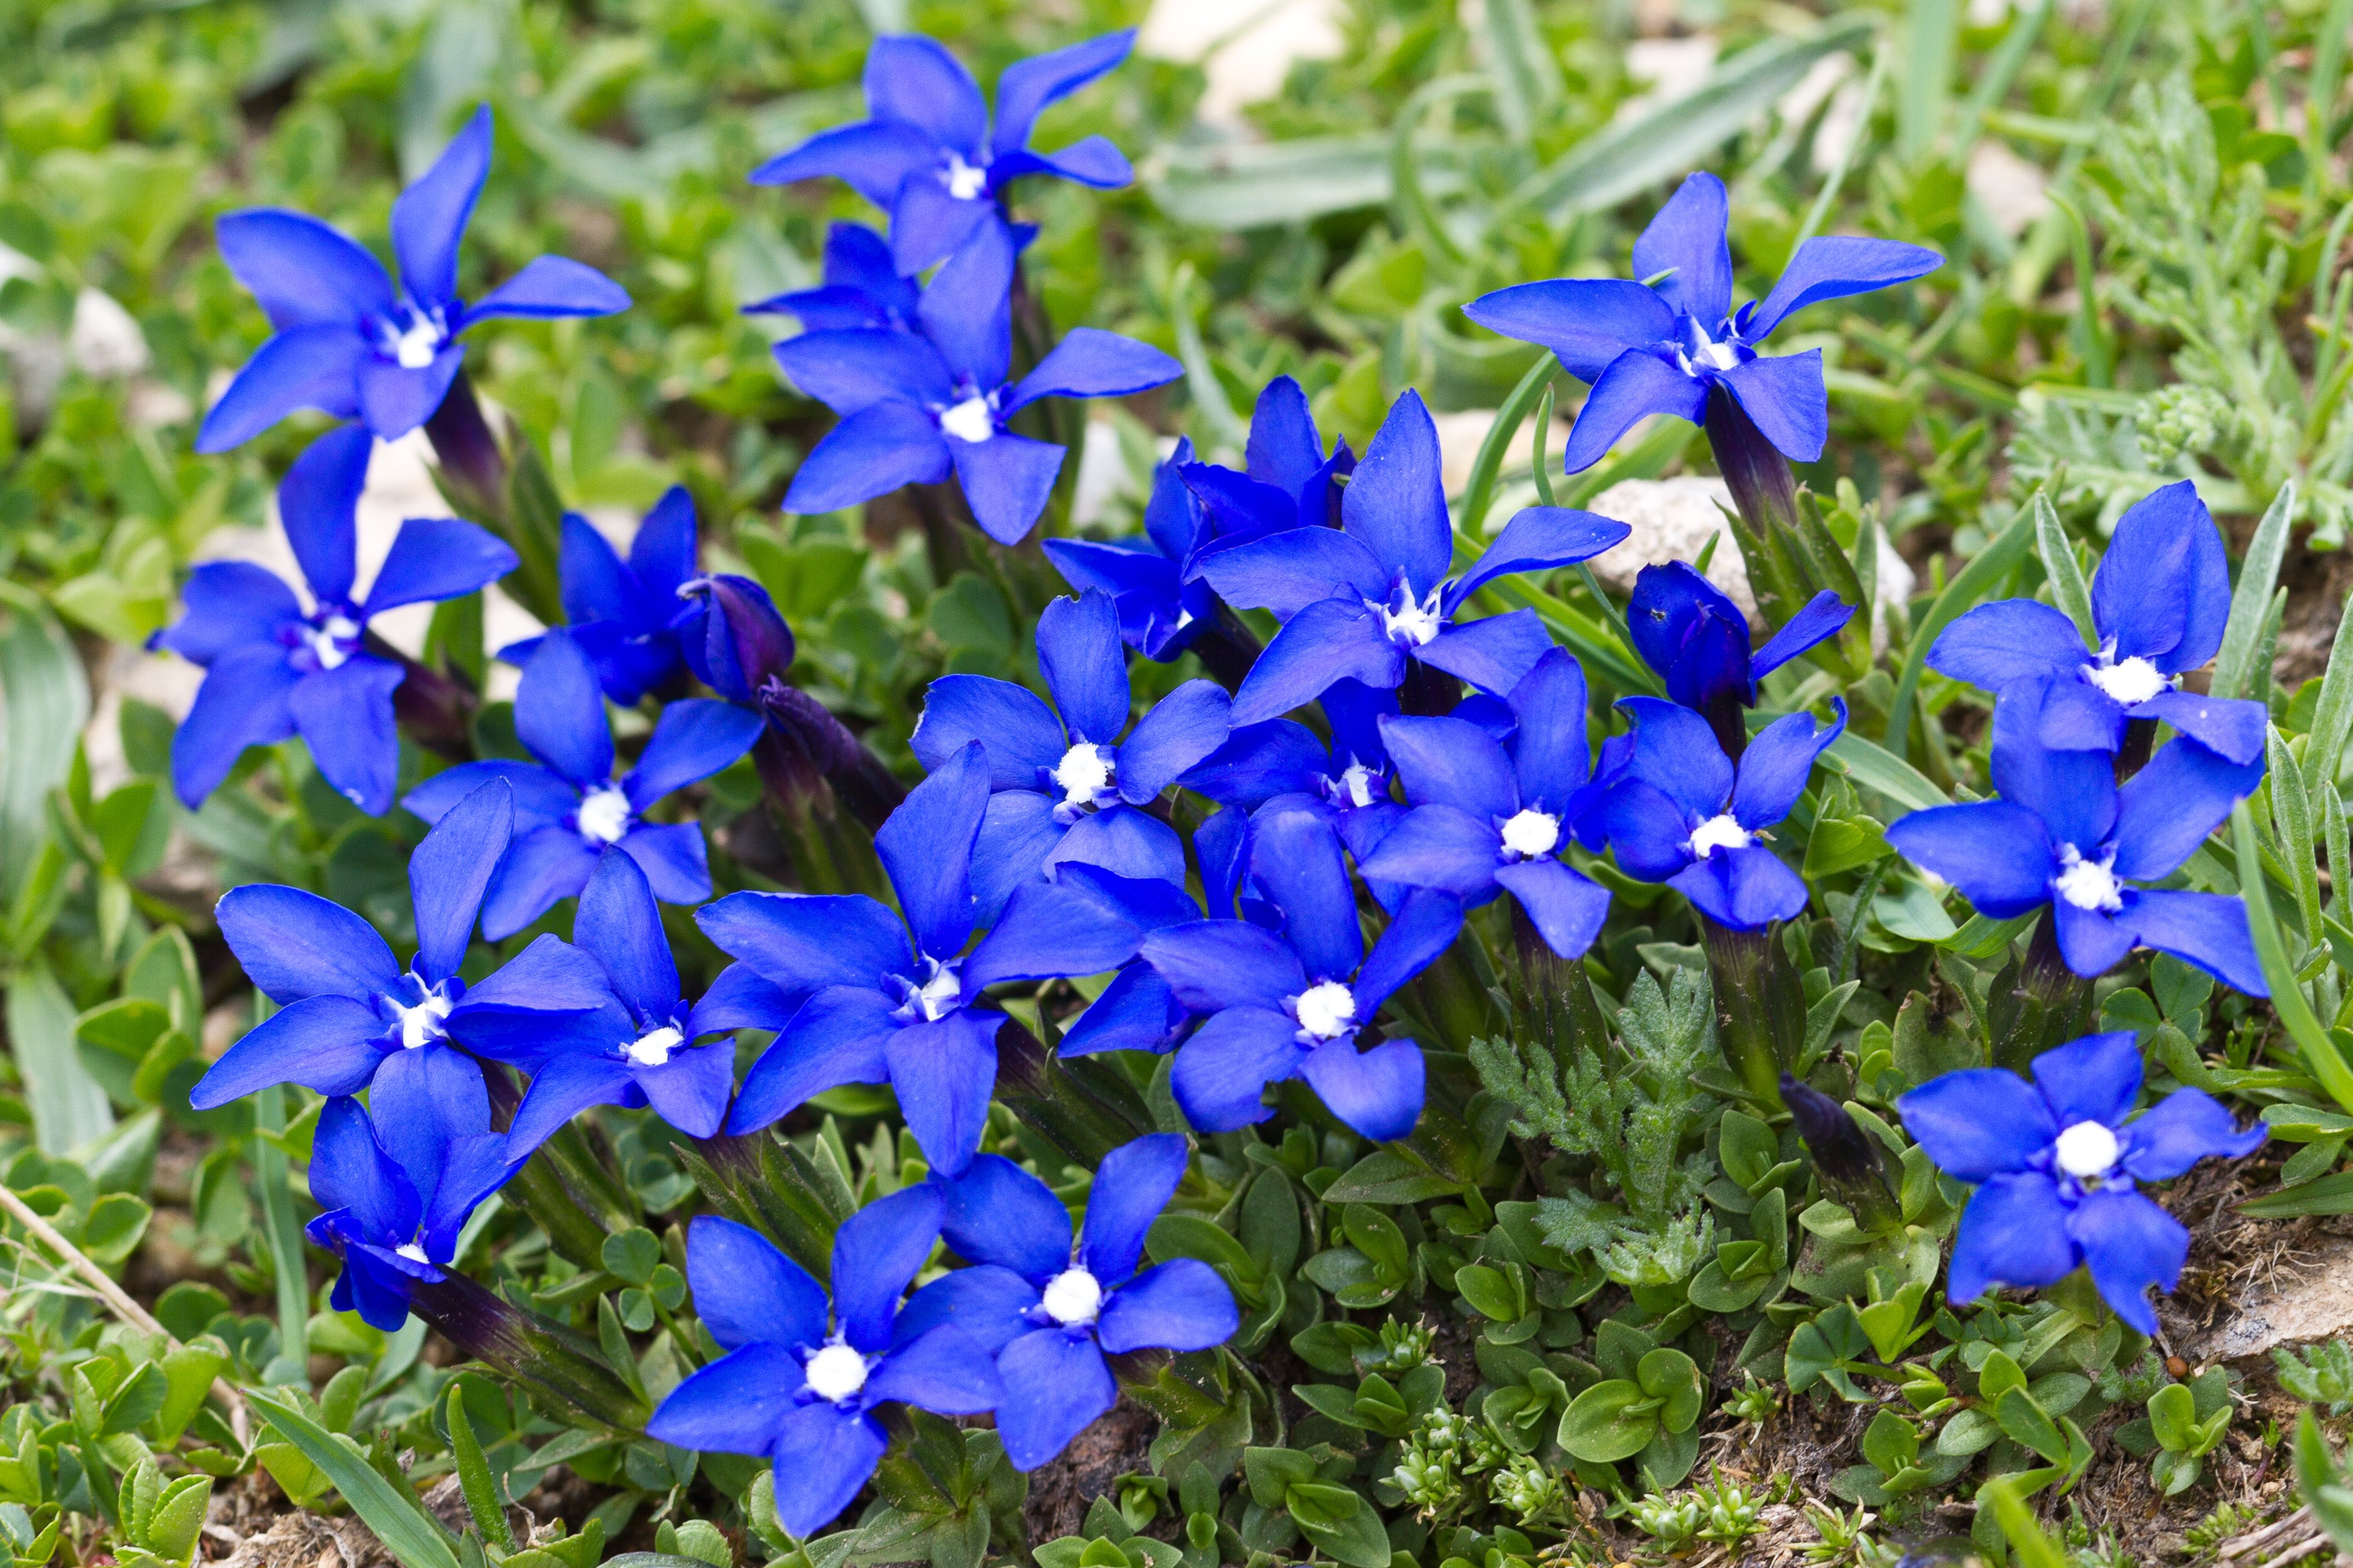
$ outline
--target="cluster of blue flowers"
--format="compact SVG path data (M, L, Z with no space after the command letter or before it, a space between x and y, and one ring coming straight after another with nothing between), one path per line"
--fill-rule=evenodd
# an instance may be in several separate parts
M1273 1115L1267 1090L1295 1079L1366 1138L1408 1138L1424 1109L1424 1056L1391 1001L1452 947L1468 912L1504 898L1523 938L1574 961L1598 938L1611 900L1590 864L1677 889L1714 926L1753 932L1803 914L1810 890L1771 841L1848 717L1790 711L1748 732L1764 677L1841 631L1855 609L1823 593L1756 649L1743 613L1685 563L1644 568L1628 606L1630 641L1669 695L1624 700L1625 731L1597 725L1583 670L1532 609L1482 614L1489 584L1584 563L1626 537L1624 525L1567 507L1527 507L1459 571L1433 420L1408 390L1360 456L1324 442L1295 382L1264 389L1239 470L1178 447L1157 475L1139 539L1045 544L1076 595L1046 606L1034 636L1045 690L966 674L934 681L911 742L923 782L872 790L873 848L894 898L713 890L700 825L655 817L663 799L753 752L774 788L785 748L827 778L875 777L881 763L790 682L794 636L756 584L700 571L693 507L675 489L647 517L626 562L583 520L565 521L561 626L516 647L515 733L534 762L467 762L428 777L401 802L431 826L409 865L418 951L405 967L362 917L296 888L244 886L221 900L223 935L278 1010L211 1068L192 1098L201 1109L284 1081L328 1095L313 1157L314 1237L344 1258L334 1302L387 1328L406 1318L413 1282L440 1279L472 1209L586 1107L647 1107L690 1138L756 1132L839 1085L889 1085L927 1173L840 1226L828 1291L752 1230L698 1218L687 1257L697 1311L725 1352L672 1394L649 1430L673 1444L776 1457L779 1519L806 1534L848 1506L885 1447L878 1404L995 1416L1015 1465L1042 1465L1117 1397L1111 1356L1219 1345L1238 1320L1215 1272L1182 1258L1139 1273L1145 1229L1184 1180L1185 1140L1142 1137L1101 1163L1076 1240L1063 1199L984 1146L1010 986L1103 979L1059 1049L1169 1053L1175 1100L1197 1131L1229 1132ZM223 247L279 330L206 420L202 447L218 450L301 405L351 419L293 465L279 499L313 603L254 566L200 567L164 645L209 668L174 754L178 792L195 805L251 746L301 734L327 780L366 812L392 807L398 758L392 698L408 671L365 627L385 607L474 593L517 565L497 538L459 520L407 523L366 598L354 604L354 513L371 443L426 423L455 383L464 327L491 314L600 314L628 301L586 268L544 258L470 310L455 295L455 242L488 166L486 110L394 210L402 291L353 243L299 214L225 218ZM1030 173L1116 186L1128 166L1100 137L1048 156L1026 147L1038 111L1124 58L1124 33L1012 67L991 116L965 69L928 39L882 39L865 76L871 117L779 156L756 179L839 175L891 214L890 236L838 225L820 288L761 302L806 326L776 352L794 384L842 416L795 476L786 508L827 510L954 475L981 531L1012 545L1039 519L1067 454L1008 426L1038 398L1124 395L1177 375L1166 355L1105 331L1076 331L1017 375L1011 341L1022 244L1004 188ZM2094 975L2138 943L2174 952L2258 994L2262 979L2232 901L2158 888L2261 775L2262 716L2177 689L2218 646L2227 595L2219 536L2184 485L2128 513L2094 591L2101 647L2043 605L1988 605L1947 631L1931 662L1999 690L1993 770L2004 798L1915 814L1889 838L1994 917L2049 907L2067 963ZM1934 253L1859 238L1810 240L1768 298L1733 313L1722 184L1694 174L1634 247L1639 283L1570 279L1504 290L1469 307L1474 321L1543 343L1593 386L1568 446L1571 469L1591 463L1641 414L1739 415L1792 459L1819 457L1828 420L1819 354L1762 359L1754 344L1804 305L1921 276ZM2179 1240L2130 1185L2243 1147L2219 1105L2180 1096L2128 1125L2138 1057L2105 1036L2041 1058L2042 1098L2008 1072L1955 1075L1906 1100L1906 1120L1947 1171L1985 1184L1966 1221L1952 1290L2049 1282L2084 1258L2130 1321L2146 1283L2179 1272ZM1129 653L1165 662L1214 643L1240 662L1134 711ZM733 963L690 1003L661 923L659 903L681 904ZM522 932L576 898L570 941L545 933L479 980L459 977L470 939ZM622 771L605 705L662 701L649 740ZM2133 726L2161 721L2182 735L2119 785ZM1209 805L1188 847L1170 805L1181 789ZM738 1087L734 1032L775 1034ZM1236 611L1266 612L1280 627L1261 650ZM944 1245L963 1265L907 1293Z

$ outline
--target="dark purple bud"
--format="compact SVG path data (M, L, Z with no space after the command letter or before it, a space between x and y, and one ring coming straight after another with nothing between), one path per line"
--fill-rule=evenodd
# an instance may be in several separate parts
M1779 1092L1828 1190L1852 1211L1859 1226L1868 1232L1890 1228L1899 1217L1879 1144L1864 1131L1842 1104L1784 1071L1779 1079Z
M755 704L769 720L769 727L753 751L766 789L779 800L797 809L806 808L826 786L870 829L878 829L905 795L905 789L878 756L813 696L774 677L760 687Z
M695 676L728 700L749 706L757 705L757 693L768 681L786 682L797 651L794 635L765 589L752 580L738 575L718 574L688 584L680 590L688 601L671 626L679 632L682 653Z

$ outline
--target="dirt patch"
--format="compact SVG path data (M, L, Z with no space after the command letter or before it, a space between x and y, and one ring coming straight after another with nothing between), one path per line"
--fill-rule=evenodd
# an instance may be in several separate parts
M1152 1416L1132 1403L1123 1402L1077 1436L1059 1458L1032 1474L1023 1518L1031 1542L1038 1543L1079 1533L1094 1498L1107 1495L1120 1476L1146 1470L1146 1451L1158 1426Z
M397 1564L373 1534L353 1517L331 1517L293 1508L266 1474L258 1470L216 1491L199 1542L199 1559L224 1568L397 1568Z

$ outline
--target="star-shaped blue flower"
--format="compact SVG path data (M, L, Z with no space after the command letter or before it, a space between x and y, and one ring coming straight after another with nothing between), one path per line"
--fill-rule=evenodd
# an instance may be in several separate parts
M1641 568L1627 610L1628 632L1637 652L1663 679L1670 699L1707 717L1727 750L1745 742L1744 710L1757 700L1757 684L1765 676L1836 634L1847 624L1855 610L1827 589L1816 595L1759 648L1751 653L1751 629L1740 608L1690 564L1678 561Z
M364 1322L390 1333L406 1322L413 1282L438 1282L453 1258L459 1235L475 1208L518 1168L503 1137L491 1130L490 1102L482 1077L447 1061L432 1075L382 1079L371 1094L374 1115L347 1095L331 1098L320 1113L308 1169L309 1190L323 1209L305 1228L313 1243L340 1256L344 1265L329 1300L333 1310L356 1312Z
M2134 1033L2119 1032L2084 1037L2034 1058L2032 1085L2004 1068L1974 1068L1948 1073L1902 1097L1896 1104L1906 1130L1946 1174L1979 1185L1963 1213L1949 1267L1947 1297L1964 1306L1993 1286L2049 1287L2086 1263L2100 1294L2125 1322L2147 1336L2158 1330L2147 1287L2173 1289L2187 1255L2189 1233L2135 1184L2177 1177L2204 1157L2242 1157L2265 1142L2262 1126L2240 1132L2227 1109L2200 1089L2179 1089L2137 1119L2131 1116L2142 1083L2142 1061Z
M859 223L837 222L829 226L818 288L789 291L742 306L742 314L788 314L797 318L806 331L863 328L915 331L919 285L895 269L886 238Z
M538 319L607 315L629 308L628 293L593 268L564 258L543 256L470 307L458 294L458 246L488 174L491 151L491 110L482 105L425 175L396 197L391 218L392 246L401 271L398 286L372 254L339 231L307 214L275 208L246 209L223 216L216 228L224 261L260 304L275 330L206 415L195 445L199 453L218 453L242 444L297 409L311 408L360 423L379 439L395 440L423 424L438 408L463 361L462 333L481 321L502 317Z
M918 36L881 37L870 49L863 77L870 119L821 133L761 165L750 177L754 184L779 184L807 178L839 177L891 216L891 252L897 272L912 277L944 260L998 216L1006 186L1027 174L1049 174L1101 189L1119 189L1133 178L1128 162L1107 138L1095 134L1051 154L1032 152L1027 144L1039 111L1122 64L1134 44L1129 28L1018 62L998 78L995 122L969 71L936 40Z
M1914 812L1888 826L1888 840L1902 855L1961 889L1982 914L2009 919L2048 906L2062 955L2072 973L2089 979L2106 972L2137 944L2169 952L2250 995L2269 994L2239 898L2152 887L2176 871L2263 777L2263 760L2238 764L2190 739L2169 742L2122 787L2116 783L2110 756L2100 751L2051 750L2041 742L2053 688L2079 684L2072 677L2031 676L2006 686L1994 715L1991 770L2000 798Z
M2087 650L2075 623L2056 608L2026 598L1981 605L1957 619L1940 635L1926 657L1932 668L1996 692L2031 678L2051 676L2035 739L2048 748L2115 752L2123 744L2127 720L2161 721L2237 764L2255 763L2263 755L2267 712L2259 701L2218 699L2180 689L2180 676L2207 665L2220 650L2230 609L2231 588L2223 541L2190 480L2161 488L2126 510L2094 575L2090 596L2099 647Z
M1792 314L1811 304L1905 282L1936 269L1944 258L1923 247L1863 237L1829 237L1807 240L1767 298L1732 312L1733 269L1727 244L1728 200L1722 182L1710 173L1691 174L1634 243L1633 269L1640 280L1561 279L1519 285L1482 296L1463 308L1472 320L1501 334L1551 348L1566 371L1592 385L1563 452L1564 468L1572 474L1594 464L1636 421L1656 413L1702 423L1712 390L1728 394L1772 445L1793 462L1818 460L1828 434L1827 397L1819 350L1784 357L1760 357L1757 345Z
M1216 624L1219 600L1205 581L1186 579L1186 570L1216 534L1210 514L1180 477L1193 452L1188 437L1179 437L1175 452L1156 468L1145 510L1145 533L1128 539L1108 542L1058 538L1042 541L1042 547L1065 581L1080 594L1096 590L1109 596L1116 610L1121 637L1127 645L1156 661L1174 661Z
M1043 510L1067 453L1060 447L1013 433L1005 426L1014 413L1042 398L1115 396L1166 384L1183 373L1176 361L1146 344L1094 328L1073 329L1019 382L1010 381L1013 245L1002 224L990 224L938 269L920 295L913 331L870 326L811 331L775 345L775 356L794 386L842 416L798 468L783 504L788 512L823 512L858 504L911 483L938 483L954 472L976 520L990 537L1008 545L1025 538Z
M1513 688L1552 643L1533 609L1456 624L1454 616L1476 589L1501 574L1574 564L1599 553L1628 535L1624 523L1567 508L1529 508L1515 515L1465 574L1448 578L1453 550L1436 427L1418 394L1409 390L1392 408L1342 493L1340 529L1310 522L1204 553L1194 566L1230 605L1271 610L1284 623L1235 696L1234 722L1250 725L1277 717L1314 699L1343 677L1385 690L1404 685L1409 663L1423 664L1499 695Z
M588 520L570 511L563 516L560 552L560 594L570 633L593 661L607 695L622 707L634 707L645 695L671 684L684 667L678 626L684 609L681 592L698 578L698 530L691 495L681 486L672 486L643 518L625 562ZM527 665L542 641L533 637L500 648L497 658L519 668Z
M686 1448L756 1456L773 1460L776 1517L787 1533L810 1537L850 1504L888 1447L889 1435L874 1411L893 1401L949 1416L978 1414L997 1406L1003 1392L991 1356L962 1329L946 1324L902 1332L900 1300L938 1240L946 1203L936 1188L923 1184L874 1201L846 1220L835 1236L829 1272L833 1294L754 1230L714 1215L697 1215L689 1229L686 1269L696 1315L726 1353L692 1373L668 1395L647 1425L649 1437Z
M1163 1133L1138 1139L1106 1154L1092 1176L1083 1226L1074 1241L1071 1213L1044 1183L1001 1156L984 1155L953 1183L935 1179L947 1201L943 1237L970 1266L949 1273L917 1291L901 1310L901 1336L946 1323L960 1327L994 1356L1002 1390L995 1419L1008 1458L1018 1470L1034 1470L1060 1455L1071 1440L1115 1405L1119 1390L1105 1356L1147 1349L1196 1352L1223 1344L1240 1327L1239 1313L1229 1286L1208 1264L1183 1257L1138 1272L1147 1230L1183 1179L1188 1155L1183 1137Z
M353 600L357 542L356 511L373 442L365 430L350 426L313 443L290 469L279 490L280 519L312 598L307 609L282 579L251 562L216 562L195 567L183 592L188 614L149 641L206 668L195 704L173 738L174 792L192 811L226 778L245 748L302 735L322 776L363 812L379 816L390 808L398 774L398 744L392 695L406 677L403 666L365 650L370 619L398 605L462 597L515 569L519 559L507 545L473 523L452 518L406 520L363 602Z

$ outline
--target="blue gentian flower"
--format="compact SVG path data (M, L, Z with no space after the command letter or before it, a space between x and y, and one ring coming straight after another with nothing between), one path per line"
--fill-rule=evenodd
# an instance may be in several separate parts
M1751 741L1736 768L1700 714L1652 698L1628 698L1618 704L1632 720L1634 742L1622 776L1610 785L1600 806L1602 822L1621 869L1641 880L1669 883L1720 926L1750 931L1799 915L1809 902L1808 888L1798 873L1757 841L1790 812L1806 787L1814 762L1844 730L1848 714L1842 700L1832 699L1835 718L1825 727L1802 710L1777 720Z
M716 945L787 994L798 1010L747 1075L728 1124L729 1132L756 1131L824 1089L849 1082L892 1084L906 1122L934 1169L960 1173L976 1149L996 1077L996 1038L1005 1015L979 1007L984 989L994 983L1108 973L1133 957L1140 931L1082 889L1040 880L1017 889L985 941L960 957L979 920L969 873L974 843L990 803L989 758L976 742L934 769L876 834L875 847L905 919L871 898L753 892L733 894L697 911L697 921Z
M1361 1050L1357 1039L1389 995L1421 972L1451 944L1461 926L1461 906L1447 893L1420 889L1409 896L1367 955L1340 838L1329 821L1307 811L1258 816L1250 833L1250 877L1284 922L1280 932L1246 920L1214 919L1146 933L1138 949L1185 1007L1209 1016L1176 1051L1173 1070L1174 1095L1193 1126L1208 1131L1231 1131L1273 1114L1261 1098L1267 1085L1303 1076L1335 1116L1366 1137L1387 1142L1410 1132L1423 1106L1424 1068L1419 1046L1397 1037Z
M2266 1139L2261 1125L2241 1133L2228 1110L2202 1090L2183 1088L2129 1121L2142 1082L2142 1060L2133 1032L2089 1035L2035 1058L2032 1086L2007 1069L1983 1068L1947 1073L1897 1100L1905 1129L1946 1174L1979 1185L1964 1210L1949 1266L1947 1297L1964 1306L1995 1285L2031 1288L2052 1285L2086 1263L2102 1297L2125 1322L2147 1336L2158 1331L2147 1286L2174 1289L2189 1247L2189 1232L2135 1185L2178 1177L2202 1158L2244 1156Z
M492 869L508 845L513 813L510 788L496 779L480 786L447 814L413 853L408 868L418 948L405 970L375 928L362 916L300 888L252 883L231 889L216 904L217 925L248 977L280 1007L212 1065L189 1094L194 1108L209 1110L269 1085L295 1082L326 1095L346 1095L417 1076L436 1081L451 1073L480 1082L480 1068L459 1049L479 1030L498 1030L505 1039L525 1039L565 1026L609 1000L595 961L550 935L536 939L525 952L470 987L458 975Z
M1619 542L1630 531L1622 522L1565 508L1530 508L1515 515L1465 575L1448 580L1453 552L1436 428L1419 395L1409 389L1395 405L1343 491L1339 530L1314 524L1284 530L1204 554L1194 566L1230 605L1271 610L1285 622L1235 696L1234 722L1259 723L1299 707L1344 677L1380 689L1404 684L1409 662L1422 664L1497 694L1510 690L1552 643L1533 609L1455 625L1452 617L1476 589L1495 576L1580 563Z
M372 1093L373 1116L350 1096L332 1097L319 1114L308 1172L308 1185L323 1210L305 1228L312 1242L342 1258L343 1266L329 1304L389 1333L407 1321L411 1282L438 1282L453 1258L459 1235L477 1205L510 1177L520 1163L509 1157L505 1139L491 1131L489 1097L481 1076L454 1058L430 1075L382 1075Z
M615 779L615 752L596 665L567 628L547 632L522 674L514 707L516 735L541 765L501 760L461 763L428 779L402 801L417 816L432 823L491 778L504 779L513 791L516 833L489 890L482 922L484 938L496 942L524 929L560 900L586 888L604 848L617 847L636 860L658 897L666 902L693 905L712 896L704 838L699 823L654 824L642 815L670 793L718 772L744 755L758 737L765 721L752 710L712 700L683 700L666 704L635 767Z
M1038 153L1026 145L1039 111L1123 63L1133 44L1130 28L1018 62L998 78L995 124L970 73L939 42L919 36L883 37L871 45L863 78L870 119L824 132L760 165L750 177L754 184L779 184L813 177L839 177L891 216L891 251L898 272L913 276L942 261L996 220L1006 185L1026 174L1050 174L1101 189L1119 189L1133 178L1129 163L1108 139L1094 134L1054 153Z
M859 223L837 222L829 226L819 287L780 294L741 307L744 314L791 314L808 331L864 328L916 331L917 283L896 270L887 239Z
M1398 712L1397 694L1345 679L1327 688L1318 700L1333 739L1328 746L1304 725L1292 720L1273 720L1235 729L1225 743L1180 778L1179 784L1227 807L1250 812L1303 808L1328 816L1351 856L1361 864L1406 810L1391 795L1395 768L1384 738L1384 724ZM1212 859L1239 868L1233 852L1201 847L1205 875ZM1370 885L1385 908L1394 914L1397 900L1383 891L1387 884ZM1218 835L1230 840L1240 827L1229 824ZM1238 886L1236 876L1216 879Z
M596 1105L651 1106L665 1122L695 1139L713 1138L722 1127L733 1085L734 1029L781 1029L793 1012L784 994L743 964L731 964L700 1003L686 1004L653 893L637 862L617 847L605 850L580 897L574 941L600 963L611 985L612 1002L597 1016L601 1029L593 1036L575 1026L519 1063L532 1071L532 1082L509 1130L510 1157L520 1160L586 1108Z
M1855 611L1827 589L1816 595L1759 648L1751 653L1751 629L1739 607L1689 563L1678 561L1641 568L1627 609L1628 631L1636 651L1663 679L1671 700L1706 715L1729 750L1746 737L1741 711L1757 701L1757 684L1767 675L1841 631Z
M1164 1054L1178 1043L1194 1015L1176 1000L1166 981L1141 956L1129 958L1085 1010L1064 1029L1057 1053L1068 1058L1116 1049ZM1139 933L1197 922L1204 917L1202 908L1180 884L1164 880L1125 879L1090 865L1065 861L1051 868L1050 879L1096 900ZM1197 846L1205 843L1197 832Z
M2137 944L2170 953L2248 994L2268 995L2240 899L2145 886L2170 877L2263 777L2263 759L2241 765L2187 738L2169 742L2122 787L2116 784L2110 757L2100 752L2048 749L2039 742L2052 687L2079 685L2073 677L2033 676L2008 684L1995 710L1991 759L1992 780L2002 798L1914 812L1889 826L1888 841L1906 858L1961 889L1979 912L1995 919L2013 918L2049 906L2061 953L2072 972L2087 979L2104 973Z
M927 768L936 769L976 741L986 745L994 791L975 858L974 889L986 921L1013 889L1059 860L1080 860L1132 879L1184 881L1182 842L1168 826L1142 809L1227 739L1229 698L1214 681L1198 678L1167 693L1129 731L1131 695L1116 610L1108 595L1092 590L1076 599L1058 598L1041 613L1036 636L1039 661L1053 706L1021 686L985 677L952 674L933 681L910 747Z
M1219 548L1273 532L1311 526L1337 526L1343 482L1354 470L1356 460L1344 438L1326 455L1304 391L1293 378L1284 374L1269 383L1257 399L1246 443L1244 470L1237 470L1192 459L1188 453L1178 459L1178 477L1208 510Z
M399 768L393 694L406 676L402 665L364 650L368 621L396 605L463 597L516 568L518 558L507 545L476 525L455 518L405 520L364 601L353 602L357 505L364 485L372 439L356 426L331 433L307 449L290 469L279 490L280 517L313 600L308 611L283 580L251 562L216 562L195 567L183 592L188 614L151 638L149 647L172 650L207 669L195 703L173 738L174 792L192 811L226 778L244 749L302 735L323 778L358 808L373 816L390 809Z
M689 1230L686 1269L696 1314L726 1353L691 1374L670 1394L647 1425L649 1437L686 1448L771 1458L778 1522L793 1536L809 1537L848 1507L876 1467L890 1440L875 1407L892 1401L949 1416L977 1414L996 1407L1003 1392L991 1356L961 1328L940 1324L914 1333L899 1331L900 1300L938 1241L945 1204L938 1190L923 1184L873 1201L842 1224L833 1240L830 1313L826 1288L754 1230L714 1215L697 1215Z
M723 574L689 580L676 591L681 606L671 624L682 656L694 676L731 702L758 707L765 687L786 680L797 653L796 637L765 588L749 577Z
M1732 313L1733 269L1726 239L1729 200L1719 178L1697 172L1688 178L1633 244L1633 269L1641 280L1559 279L1519 285L1485 295L1463 308L1472 320L1501 334L1550 348L1567 371L1592 386L1563 451L1565 470L1573 474L1597 462L1639 419L1658 413L1703 423L1711 391L1725 390L1771 444L1791 461L1816 461L1828 437L1828 407L1820 352L1761 358L1756 346L1797 310L1827 300L1875 290L1922 277L1943 264L1936 251L1903 243L1852 237L1816 237L1800 247L1769 295Z
M1197 1352L1224 1343L1240 1326L1238 1310L1227 1283L1208 1263L1182 1257L1138 1272L1147 1229L1167 1204L1185 1173L1188 1152L1183 1137L1161 1132L1136 1140L1106 1154L1091 1181L1083 1226L1074 1241L1071 1212L1044 1183L1001 1156L983 1155L959 1179L938 1183L947 1201L943 1237L969 1263L916 1291L900 1314L902 1337L942 1324L955 1324L994 1355L1003 1392L994 1417L1008 1459L1018 1470L1033 1470L1049 1462L1117 1402L1118 1387L1105 1356L1148 1349Z
M1072 329L1018 383L1011 381L1010 289L1015 262L1011 239L1001 225L991 224L937 271L921 293L914 332L876 327L811 331L775 345L774 355L795 386L843 417L804 459L785 499L786 511L822 512L856 505L910 483L937 483L955 473L976 521L990 537L1006 545L1019 542L1041 515L1067 453L1064 448L1012 433L1005 424L1020 409L1042 398L1114 396L1162 384L1182 374L1178 363L1149 345L1097 329Z
M1206 581L1186 579L1186 570L1216 534L1208 512L1179 476L1193 451L1188 437L1180 437L1172 455L1157 467L1145 512L1145 534L1119 542L1046 539L1041 547L1067 583L1080 594L1096 590L1109 596L1115 607L1122 638L1127 645L1156 661L1172 661L1188 648L1218 618L1219 602Z
M681 589L697 579L697 521L691 496L683 487L672 486L643 518L625 563L599 531L577 513L564 514L560 551L561 598L571 635L593 660L605 692L619 706L634 707L645 695L669 686L683 668L677 624L682 612ZM497 658L518 668L527 665L542 641L533 637L500 648Z
M484 104L426 174L395 200L391 219L392 246L401 271L398 287L371 252L314 216L280 208L249 209L224 215L216 226L223 259L265 310L274 331L207 413L195 444L198 453L217 453L240 445L299 408L315 408L339 419L355 419L377 438L395 440L422 424L438 408L463 361L459 334L487 319L600 316L628 309L628 293L595 269L564 258L542 256L470 308L458 295L458 246L488 174L491 151L491 110Z
M1566 650L1555 647L1509 694L1517 727L1508 745L1463 718L1407 717L1387 720L1382 729L1412 808L1358 864L1365 879L1442 890L1472 908L1509 891L1552 950L1562 958L1580 957L1597 936L1609 907L1609 893L1562 860L1579 820L1596 805L1587 740L1587 689L1581 667Z
M1999 693L2022 679L2051 677L2035 737L2046 748L2116 752L2123 743L2127 720L2160 721L2235 763L2253 763L2263 756L2267 714L2262 702L2218 699L2180 689L2179 677L2209 663L2221 648L2230 608L2231 588L2223 541L2191 481L2184 480L2158 489L2124 512L2091 584L2092 610L2100 646L2087 651L2075 623L2062 611L2029 599L2004 600L1976 607L1947 627L1931 647L1926 661L1942 673Z

